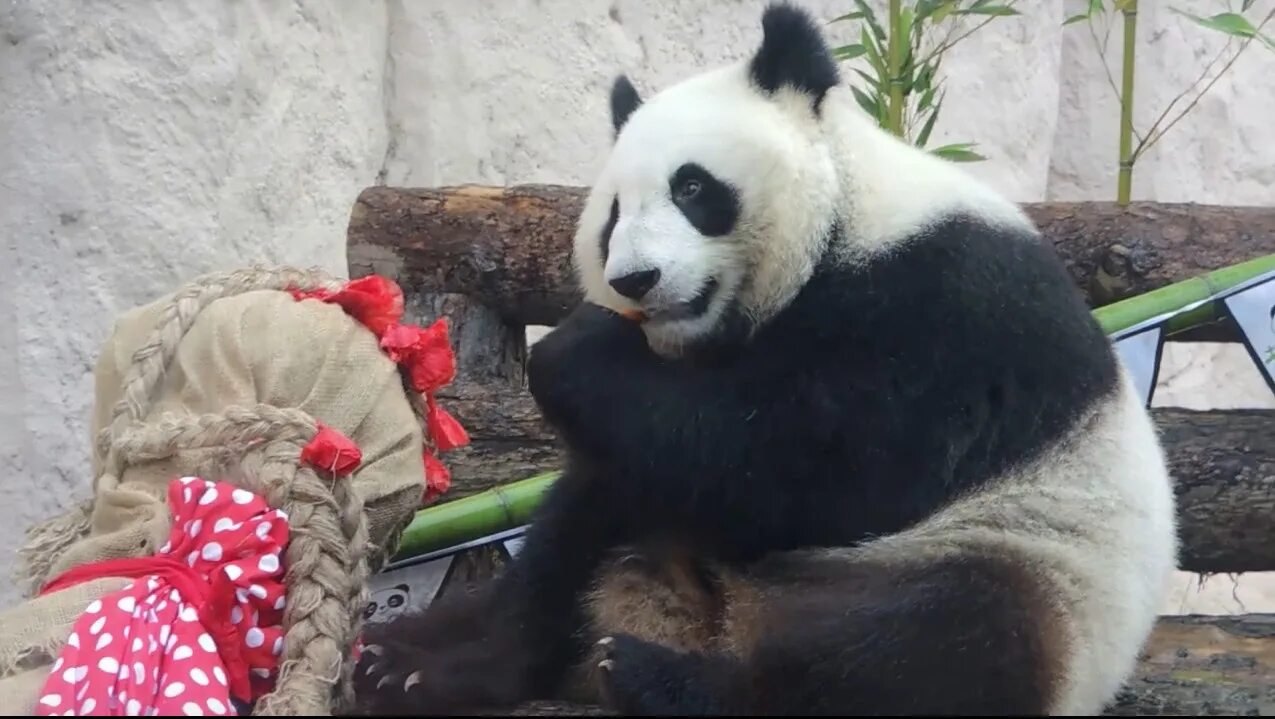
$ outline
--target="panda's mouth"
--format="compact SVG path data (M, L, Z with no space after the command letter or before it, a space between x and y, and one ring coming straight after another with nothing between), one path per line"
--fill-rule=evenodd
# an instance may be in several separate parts
M716 278L710 278L693 298L649 313L649 321L656 322L667 322L697 318L703 315L707 312L720 284Z

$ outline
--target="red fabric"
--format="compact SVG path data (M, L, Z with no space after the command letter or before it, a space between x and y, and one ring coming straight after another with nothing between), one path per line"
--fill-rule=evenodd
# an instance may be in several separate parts
M421 501L426 504L431 503L450 488L450 471L429 449L425 449L423 453L426 481L426 488Z
M174 523L168 540L154 557L112 560L75 568L47 584L42 594L101 577L124 576L136 579L129 586L90 604L75 625L47 680L37 707L37 715L234 715L231 698L251 702L272 688L283 642L281 622L285 603L282 556L290 535L286 516L254 494L227 483L186 477L170 483L167 497Z
M391 326L398 323L404 311L404 296L397 284L379 275L370 275L347 283L343 288L323 299L328 302L335 303L379 337Z
M361 452L356 444L340 432L318 422L318 432L302 450L300 457L302 461L314 467L331 473L337 476L344 476L358 467L362 460Z

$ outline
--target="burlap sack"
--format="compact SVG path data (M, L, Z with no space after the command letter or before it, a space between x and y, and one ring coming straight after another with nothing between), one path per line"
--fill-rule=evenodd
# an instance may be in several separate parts
M423 487L421 406L406 390L399 369L381 350L374 335L337 306L317 301L297 301L283 289L291 287L336 289L342 283L321 273L255 269L201 278L171 295L122 315L98 358L93 422L93 497L89 502L32 530L22 555L21 576L33 590L66 569L102 559L150 555L170 531L164 492L169 480L189 473L233 481L263 494L272 505L288 511L295 537L287 552L289 596L285 617L285 649L276 693L258 704L256 714L328 713L339 676L352 668L348 654L363 601L367 572L376 570L419 504ZM57 653L51 642L66 634L80 608L107 589L88 587L47 596L0 616L0 627L22 621L33 629L21 635L0 633L0 662L34 644ZM300 450L320 422L338 430L358 444L364 461L354 473L334 483L297 464ZM41 683L15 674L4 679L15 691L0 693L0 712L30 713ZM0 675L14 674L19 666L0 664Z

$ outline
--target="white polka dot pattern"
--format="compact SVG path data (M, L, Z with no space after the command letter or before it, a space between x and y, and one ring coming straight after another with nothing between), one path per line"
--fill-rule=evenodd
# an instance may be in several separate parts
M234 701L251 702L272 688L283 641L281 622L285 603L283 554L288 538L287 517L247 490L186 476L169 484L168 498L174 525L159 555L169 558L142 582L138 580L118 592L89 604L72 629L37 702L36 715L222 716L235 714ZM221 650L243 661L228 666L222 661Z

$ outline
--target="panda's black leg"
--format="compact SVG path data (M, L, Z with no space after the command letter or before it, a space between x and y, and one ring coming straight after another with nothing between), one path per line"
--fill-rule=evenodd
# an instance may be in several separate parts
M681 653L661 645L641 640L629 635L620 634L598 641L602 657L598 666L602 694L613 709L624 715L639 716L719 716L730 713L730 687L739 670L733 660L697 652Z

